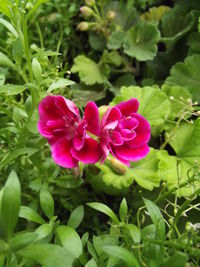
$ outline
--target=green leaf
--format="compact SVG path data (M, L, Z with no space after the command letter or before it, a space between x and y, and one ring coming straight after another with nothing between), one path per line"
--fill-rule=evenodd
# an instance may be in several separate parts
M98 51L102 51L104 50L106 46L106 42L105 38L101 33L95 32L90 32L89 35L89 43L92 48L93 49Z
M75 229L78 228L78 227L81 223L83 219L84 215L84 208L82 205L78 207L74 210L73 211L70 216L68 221L67 225Z
M200 133L200 118L198 118L192 125L188 123L184 123L179 127L178 127L174 130L173 131L174 134L172 139L169 143L175 151L178 157L185 160L188 164L195 165L195 160L199 161L200 163L200 137L199 139Z
M200 84L200 77L199 73L200 65L200 55L194 55L187 57L184 62L185 63L180 62L173 66L170 72L170 76L166 79L165 83L171 86L173 85L177 85L182 87L190 91L191 95L192 93L193 100L200 101L200 94L199 90Z
M45 222L41 216L35 211L29 207L25 206L21 206L19 214L19 217L26 219L30 221L35 222L39 224L44 224Z
M19 211L20 207L21 195L21 189L19 181L17 175L14 171L12 171L9 176L4 187L3 194L1 202L1 214L5 231L6 238L9 240L14 230L18 220Z
M72 267L72 264L75 258L74 255L65 248L57 245L49 244L33 244L17 252L18 255L26 259L29 259L39 263L43 266L46 267Z
M141 186L146 189L151 190L155 187L159 187L160 183L160 178L157 173L158 169L159 160L157 156L157 151L153 149L151 149L150 153L143 159L137 162L135 162L131 163L132 173L132 175L135 181Z
M86 84L87 85L92 85L96 83L101 84L108 80L107 79L109 74L109 68L107 64L101 63L96 63L92 60L82 55L78 56L74 59L74 64L71 69L72 73L79 73L80 80Z
M11 23L10 23L6 20L2 18L0 18L0 24L4 25L14 36L16 38L18 38L18 34L15 29L12 25ZM0 5L0 11L1 9L1 3Z
M39 62L36 58L33 58L32 62L32 66L33 74L37 82L40 83L42 78L42 70L41 66Z
M128 87L122 87L121 90L121 96L116 96L110 104L113 106L114 105L119 103L123 101L126 101L132 98L137 98L139 102L139 108L138 113L144 116L149 122L151 126L153 135L157 135L158 133L157 127L162 126L165 122L171 110L170 107L170 102L167 95L158 88L156 87L143 87L143 88L136 86L132 86Z
M162 215L158 207L151 201L147 199L143 198L144 202L146 206L150 216L152 220L152 221L157 229L157 233L159 238L162 240L166 239L165 238L165 223Z
M16 69L15 65L14 64L6 55L1 52L0 53L0 65L10 67L14 69Z
M122 203L121 201L119 212L119 216L122 222L123 221L124 221L127 215L128 209L127 203L125 198L123 198Z
M178 158L174 156L169 156L167 152L168 151L160 151L160 158L158 174L162 180L164 180L167 184L168 189L176 189L175 194L180 197L182 196L186 197L191 195L194 191L195 190L200 187L200 183L198 182L193 182L190 184L188 173L192 166L185 161ZM188 185L185 186L180 188L179 187L180 184L187 182L188 180Z
M137 59L139 61L144 61L151 60L156 56L157 52L157 44L160 38L160 34L159 31L155 25L144 21L141 21L141 22L134 26L128 31L123 45L125 54Z
M161 5L162 6L154 7L150 8L148 11L141 15L141 18L148 21L154 21L159 22L165 13L166 12L170 10L171 8L169 6Z
M103 234L105 235L97 236L93 236L93 243L96 253L97 251L98 256L100 256L104 253L102 249L103 246L110 246L117 245L119 244L118 237L119 236L112 236L108 234Z
M113 256L122 260L125 262L127 267L140 267L140 265L134 255L129 252L126 248L115 246L106 246L102 247L103 251L109 255Z
M76 231L72 228L68 226L59 226L56 230L56 232L57 236L60 241L60 242L64 247L78 258L82 253L82 243L80 238Z
M101 58L101 62L107 63L110 64L117 66L117 67L121 65L123 60L119 53L116 51L109 52L106 50L105 50Z
M21 233L17 235L12 238L10 242L10 247L12 251L16 251L22 249L35 241L36 241L38 235L36 234L38 233Z
M30 10L27 15L27 16L29 19L40 6L41 5L44 3L48 2L50 0L39 0L35 1L35 2L33 6Z
M124 40L126 36L126 33L124 32L118 31L114 31L114 33L113 31L109 37L107 44L108 49L116 50L120 48L121 47Z
M41 189L40 192L40 204L42 209L46 216L50 219L54 216L54 201L52 195L45 189Z
M63 176L57 177L55 181L55 184L58 186L68 189L73 189L79 187L83 182L83 180L81 179L74 179L74 176L72 175L65 175Z
M26 90L27 87L23 85L1 85L0 88L0 94L3 93L1 94L12 95L16 95L21 93L25 90Z
M170 44L175 41L176 41L184 35L191 29L193 25L195 20L194 16L194 12L190 12L190 13L184 8L180 5L177 5L176 7L172 9L163 16L161 20L162 22L162 30L163 36L162 41L167 43Z
M75 84L75 82L64 78L59 78L59 79L52 83L48 89L48 92L51 92L57 89L64 88L71 85Z
M126 226L125 226L128 230L131 237L134 243L140 243L141 239L141 234L139 229L136 225L130 224L126 224Z
M89 260L85 266L86 267L98 267L93 257L91 260Z
M178 86L170 86L165 84L165 85L162 86L162 91L165 92L168 96L170 100L171 106L171 111L169 115L170 120L174 120L176 118L181 116L182 114L180 113L184 110L190 110L191 108L190 103L188 103L188 99L191 99L192 96L188 90L182 87ZM192 110L191 111L192 113Z
M12 16L11 13L12 5L11 1L7 0L2 0L4 1L0 1L0 12L2 12L2 13L10 18Z
M114 222L117 224L119 223L119 221L117 217L114 213L109 207L104 204L96 202L91 202L93 203L87 203L88 206L105 214L110 217L113 221Z
M185 266L186 262L187 264L188 259L188 255L182 252L178 251L177 251L172 255L174 256L171 256L169 260L168 260L164 263L163 267L169 267L167 266L174 267L180 267Z
M39 241L49 236L52 232L53 228L53 224L49 223L50 224L43 224L38 227L35 231L36 234L37 232L37 237L36 241Z
M107 193L107 194L116 195L120 195L126 193L128 189L132 183L134 178L133 179L133 174L132 169L128 168L127 166L123 165L124 172L123 174L115 171L115 170L106 160L105 164L96 163L95 165L100 169L98 176L97 175L92 173L92 171L88 170L87 173L87 180L92 186L95 190L99 191L103 191Z
M21 66L21 62L23 57L24 52L23 54L23 48L20 38L18 38L13 44L12 51L13 55L13 59L14 58L16 63L20 66Z

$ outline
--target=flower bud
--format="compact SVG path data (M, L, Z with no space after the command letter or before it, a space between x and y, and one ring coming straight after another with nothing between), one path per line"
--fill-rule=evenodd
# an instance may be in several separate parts
M108 159L110 163L110 167L116 172L120 174L124 174L127 170L127 169L126 165L125 165L118 160L114 158L108 157L106 158Z
M77 30L82 31L87 31L89 28L89 23L87 22L82 22L78 24L77 29Z
M109 106L104 105L98 108L99 114L100 120L106 112L108 110Z
M80 10L83 16L88 17L89 17L93 14L93 10L90 8L86 6L84 6L80 8Z
M109 20L113 20L116 16L116 12L112 11L109 11L106 16L107 19Z
M85 4L89 6L93 6L95 4L95 0L85 0Z

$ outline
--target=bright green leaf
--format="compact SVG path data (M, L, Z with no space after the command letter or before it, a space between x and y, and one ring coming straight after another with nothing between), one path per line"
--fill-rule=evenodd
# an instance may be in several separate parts
M114 213L109 207L104 204L96 202L91 202L93 203L87 203L88 206L105 214L110 217L113 221L114 222L118 224L119 222L118 218L117 217Z
M13 237L10 242L10 247L12 251L16 251L22 249L35 241L36 241L37 237L37 233L19 233L19 234Z
M72 267L72 264L75 258L75 256L65 248L57 245L49 244L33 244L17 252L18 255L26 259L29 259L39 263L43 266L46 267Z
M51 92L57 89L63 88L71 85L75 84L75 82L64 78L59 78L59 79L52 83L48 89L48 92Z
M16 38L18 38L18 34L15 29L12 25L11 23L10 23L6 20L2 18L0 18L0 24L4 25L14 36ZM1 8L1 3L0 5L0 10Z
M101 249L103 249L103 251L109 255L113 256L122 260L125 262L127 267L140 267L140 265L134 255L127 250L126 248L115 246L105 246Z
M149 200L144 198L144 202L146 206L150 216L152 220L152 221L157 229L157 232L159 239L164 240L165 238L165 223L162 215L159 209L153 202Z
M78 228L78 227L81 223L83 219L84 215L84 208L82 205L78 207L74 210L73 211L70 216L68 221L67 225L75 229Z
M49 236L52 232L53 228L53 224L49 223L50 224L43 224L38 227L35 231L36 234L37 232L37 237L36 241L39 241Z
M157 128L158 126L162 126L165 122L171 110L170 107L170 102L167 95L158 88L154 87L149 87L149 86L141 88L142 87L135 86L131 86L129 87L122 87L121 90L121 96L116 96L111 103L112 106L119 103L123 101L126 101L132 98L137 98L139 102L139 108L138 113L144 116L149 122L151 126L153 135L157 135Z
M0 53L0 65L10 67L14 69L16 68L14 64L6 55L1 52Z
M35 222L39 224L44 224L45 222L43 218L35 211L29 207L25 206L21 206L19 214L19 217L26 219L30 221Z
M41 189L40 192L40 204L42 209L46 216L50 219L54 216L54 201L52 195L45 189Z
M82 253L82 243L80 238L76 231L72 228L68 226L62 226L64 225L60 226L56 229L56 233L59 240L62 245L63 246L69 251L73 254L78 258Z
M107 79L109 74L109 68L107 64L101 63L96 63L92 60L82 55L78 56L74 59L74 64L71 69L72 73L79 73L80 80L86 84L87 85L92 85L96 83L101 84L108 80Z
M128 210L127 203L125 198L124 197L120 205L119 214L121 221L124 221L127 215Z
M17 175L14 171L12 171L9 176L4 187L3 194L1 202L1 212L3 223L4 228L7 239L11 239L10 238L14 230L18 220L19 211L20 207L21 195L21 189L19 181Z
M126 228L127 228L132 239L135 244L140 243L141 239L141 234L139 229L136 225L130 224L126 224Z
M1 94L12 95L16 95L22 93L27 87L23 85L1 85L0 88L0 94L3 93Z
M40 82L42 78L42 70L41 66L39 62L36 58L33 58L32 63L32 68L33 74L38 83L40 83Z

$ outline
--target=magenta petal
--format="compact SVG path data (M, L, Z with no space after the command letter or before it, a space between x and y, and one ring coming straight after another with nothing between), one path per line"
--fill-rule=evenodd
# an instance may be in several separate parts
M73 168L78 166L78 160L73 157L72 156L71 152L72 142L67 140L66 138L63 138L59 140L52 146L51 153L52 151L52 157L55 162L56 163L61 166L67 168Z
M149 141L151 136L151 128L149 123L144 117L139 114L134 114L133 116L139 121L139 125L138 126L135 130L136 134L136 137L127 144L132 148L136 148L141 146Z
M73 148L72 151L72 156L78 160L86 164L96 163L101 158L102 154L102 152L99 145L97 141L90 138L85 138L85 140L84 145L82 149L78 151Z
M125 141L130 140L131 140L135 138L136 137L136 133L133 131L131 131L127 129L122 129L121 131L121 135L123 138L123 140L127 140Z
M123 146L118 147L114 147L114 152L116 156L122 159L129 161L135 161L139 160L143 158L148 154L150 150L147 144L144 145L135 149L129 147L125 145Z
M109 124L113 125L111 124L117 122L122 118L122 115L119 109L115 107L111 108L109 108L106 112L102 118L101 123L101 127L102 129L105 125Z
M87 122L85 120L81 120L83 121L80 121L76 129L75 134L73 140L73 145L76 150L81 150L84 145L84 141L86 133Z
M133 98L127 101L122 102L116 105L116 106L121 112L124 116L128 116L132 114L137 112L139 105L139 101L137 99Z
M85 108L84 118L82 119L86 120L87 124L87 130L93 134L99 136L100 131L99 122L99 112L97 107L95 103L93 102L88 102Z
M121 145L123 144L123 139L120 133L116 131L113 131L111 135L110 141L114 144L112 145L118 145L116 146Z

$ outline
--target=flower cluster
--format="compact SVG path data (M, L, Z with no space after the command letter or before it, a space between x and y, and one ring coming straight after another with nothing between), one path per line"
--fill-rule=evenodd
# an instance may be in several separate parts
M47 96L39 103L39 115L38 130L48 141L51 147L52 156L54 161L59 165L66 168L73 168L78 166L78 162L82 162L86 164L90 164L98 162L99 160L103 163L108 155L110 153L120 161L127 165L132 161L136 161L145 157L149 153L149 148L147 144L150 138L150 126L147 120L137 113L139 103L137 99L131 99L128 101L122 102L114 107L109 107L100 121L98 108L94 102L88 102L85 108L83 118L81 118L77 106L71 101L61 96Z

